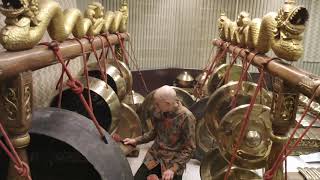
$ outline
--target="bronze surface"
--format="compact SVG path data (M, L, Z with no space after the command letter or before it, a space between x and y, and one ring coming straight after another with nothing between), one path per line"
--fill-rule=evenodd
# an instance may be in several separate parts
M132 91L128 93L125 97L122 102L127 104L136 111L137 111L137 110L141 105L144 102L145 98L140 94L132 90Z
M121 110L120 121L115 132L116 134L120 135L121 138L134 138L140 136L142 133L141 125L140 124L140 120L138 116L134 110L128 105L124 103L121 103ZM127 155L134 150L134 147L133 147L129 145L125 145L121 142L117 144L119 144L121 149L125 155Z
M245 131L245 135L241 144L236 153L234 164L239 167L251 169L257 169L262 168L266 166L267 159L271 149L272 143L269 135L269 131L271 126L270 113L270 108L264 105L259 104L255 104L249 116L249 120L248 125ZM237 142L239 137L243 119L245 114L249 107L249 104L245 104L237 107L233 109L224 116L220 124L220 129L218 133L217 143L223 155L226 159L230 160L233 152L233 148Z
M110 64L106 64L106 77L107 77L106 81L112 88L116 93L117 94L120 101L125 97L127 93L126 90L126 84L125 80L121 75L120 71L114 66ZM88 70L89 76L95 77L96 78L101 79L101 74L97 63L93 63L93 64L88 65Z
M215 90L225 84L231 81L239 81L243 69L241 65L234 64L231 68L228 77L224 78L227 70L230 66L229 64L222 64L214 70L214 71L210 76L209 81L208 79L207 90L209 94L209 95L213 93L214 93ZM252 81L251 77L248 72L247 74L246 72L247 79L248 77L247 81Z
M111 87L101 80L93 77L89 77L89 87L92 100L93 109L97 119L102 127L109 132L113 132L119 124L120 118L120 110L121 106L118 97ZM77 112L85 116L89 117L87 113L79 99L79 97L75 94L66 86L63 91L61 107L64 109L66 109ZM53 98L51 102L51 106L57 107L58 95ZM83 85L86 82L84 77L80 77L79 80ZM88 92L86 87L84 92L83 90L83 95L87 98Z
M205 114L205 118L206 124L208 128L212 135L216 136L219 128L219 125L224 115L228 113L231 109L231 102L235 94L236 89L239 82L230 82L223 86L218 89L210 96ZM236 106L245 104L249 104L257 86L257 84L250 82L244 81L242 84L237 96L236 97ZM271 98L266 90L262 89L262 90L258 95L255 104L261 104L269 106L271 105Z
M179 74L176 78L176 83L178 87L185 88L192 87L194 83L194 79L191 74L187 71L183 71L183 72Z
M126 85L126 94L129 94L131 92L133 84L133 79L131 71L127 65L122 61L116 61L113 59L109 59L108 58L107 63L112 65L118 69L121 73L122 77L125 79Z

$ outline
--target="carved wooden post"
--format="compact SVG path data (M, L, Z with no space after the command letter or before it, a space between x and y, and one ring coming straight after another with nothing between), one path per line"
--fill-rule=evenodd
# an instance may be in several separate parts
M16 78L8 79L0 84L1 96L0 117L5 122L2 122L16 150L22 161L28 163L28 158L26 148L29 144L30 140L30 136L28 132L31 123L32 107L32 72L27 72L25 73L20 73ZM27 179L18 175L16 170L12 161L10 161L9 166L7 180L24 180Z
M270 169L276 160L283 147L284 143L283 139L286 139L287 134L291 125L294 124L298 103L299 98L299 94L297 90L286 85L284 81L278 77L275 76L273 84L273 97L271 111L271 117L273 134L279 138L272 138L273 142L272 147L268 161L267 169ZM280 166L273 178L275 180L280 180L284 179L283 166Z

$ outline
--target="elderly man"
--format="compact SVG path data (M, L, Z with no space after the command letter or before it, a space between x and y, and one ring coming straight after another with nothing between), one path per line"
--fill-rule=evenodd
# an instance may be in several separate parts
M147 153L143 163L135 175L135 180L145 180L150 175L156 174L159 178L162 177L162 180L182 180L182 175L187 163L193 155L195 148L195 119L192 113L185 107L181 103L177 98L175 90L169 86L163 86L156 90L153 96L155 109L153 114L152 123L154 128L151 131L133 139L129 138L124 139L124 143L133 145L142 144L154 140L154 143Z

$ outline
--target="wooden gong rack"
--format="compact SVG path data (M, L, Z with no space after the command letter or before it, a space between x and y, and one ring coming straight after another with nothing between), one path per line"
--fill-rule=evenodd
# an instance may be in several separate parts
M295 122L295 116L297 109L300 92L301 93L310 98L315 92L315 96L314 98L316 102L320 103L320 77L304 71L295 67L281 59L277 59L270 61L271 58L265 55L254 54L255 52L239 47L235 45L229 44L222 40L213 40L212 44L218 47L217 52L222 51L227 48L227 53L240 53L240 56L248 61L252 59L252 65L259 67L264 67L265 72L268 72L274 79L272 83L273 87L273 96L278 97L273 99L271 107L271 114L272 128L274 135L278 137L273 143L267 165L266 170L270 169L280 153L285 142L284 140L288 133L289 129ZM284 179L283 167L281 166L277 171L273 179Z
M34 71L58 63L58 62L53 51L44 45L38 45L32 49L14 52L6 51L0 53L0 118L18 154L23 161L28 162L28 159L26 149L30 141L29 131L31 126L32 106L32 71ZM81 56L82 52L80 44L75 40L68 40L59 44L59 47L64 60L70 59L75 60L75 58ZM118 46L120 42L116 34L111 34L107 36L101 36L102 40L97 37L93 38L92 42L97 51L103 48L103 44L108 47L108 42L106 38L108 38L111 46L114 45ZM84 48L85 53L89 53L93 52L92 46L88 39L84 38L80 40ZM17 177L14 179L26 179L19 176L13 166L11 160L8 171L8 176ZM120 33L120 36L126 40L130 39L128 33ZM123 57L120 48L116 47L116 53L119 58Z

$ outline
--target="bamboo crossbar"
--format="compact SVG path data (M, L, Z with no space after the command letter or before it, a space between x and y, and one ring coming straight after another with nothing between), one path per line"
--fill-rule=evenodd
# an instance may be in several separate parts
M34 48L29 50L14 52L10 52L6 51L0 53L0 81L1 81L14 76L22 72L31 71L37 70L57 63L55 56L52 50L48 49L48 47L44 45L39 45ZM67 40L59 45L62 54L64 59L72 59L82 55L81 47L79 43L75 40ZM82 42L85 52L92 52L91 44L88 39L84 38L80 40ZM114 45L119 43L117 35L112 34L107 37L111 45ZM100 38L94 37L93 43L95 46L96 50L102 49L102 44ZM129 35L124 33L120 34L125 40L129 40ZM107 46L107 41L105 37L101 36L103 40L104 45Z
M265 70L271 74L271 75L279 77L284 80L287 85L293 88L295 88L301 93L309 97L310 98L315 91L315 100L320 104L320 88L318 88L320 81L320 77L304 71L293 66L283 61L279 60L275 60L268 62L271 58L265 55L255 55L254 52L250 52L249 50L245 50L245 51L241 48L237 46L233 45L228 45L224 41L220 40L213 40L213 45L224 48L228 48L228 52L232 54L232 52L236 54L240 52L240 57L248 57L245 59L249 60L254 56L252 63L254 66L261 67L266 63Z

